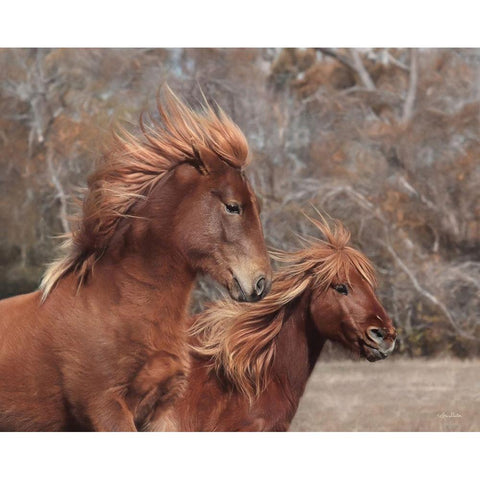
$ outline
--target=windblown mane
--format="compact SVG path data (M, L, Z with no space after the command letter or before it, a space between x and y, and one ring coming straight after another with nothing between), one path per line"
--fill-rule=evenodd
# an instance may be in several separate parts
M316 289L325 290L340 277L348 280L349 272L353 267L373 288L376 284L375 271L369 260L359 251L348 245L350 234L340 222L336 222L332 229L322 217L322 221L311 219L326 239L311 239L307 248L292 253L277 251L273 253L274 258L286 264L275 274L271 292L259 303L238 303L228 300L217 302L197 317L190 331L199 343L192 347L195 352L212 359L212 367L238 389L252 400L264 390L267 384L276 349L276 339L282 328L285 319L285 307L308 289Z
M241 129L219 108L214 110L206 101L200 111L194 111L183 103L169 88L165 87L162 101L157 97L157 104L160 122L151 117L147 126L140 117L140 134L136 135L122 128L113 133L113 146L103 157L101 164L88 180L88 191L85 198L81 215L74 219L72 231L62 246L63 255L49 266L42 279L43 301L55 285L66 273L75 272L80 286L91 272L95 263L105 251L121 219L128 216L129 211L138 200L146 198L151 190L165 174L183 162L198 163L198 149L206 150L225 162L240 169L247 164L248 145Z

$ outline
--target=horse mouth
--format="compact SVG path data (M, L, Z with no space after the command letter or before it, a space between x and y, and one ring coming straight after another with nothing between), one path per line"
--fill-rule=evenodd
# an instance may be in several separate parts
M388 356L388 354L383 352L379 349L371 346L365 343L361 346L363 346L363 353L365 357L368 361L373 362L384 359Z
M233 275L233 284L231 288L229 290L231 297L240 302L246 302L247 300L247 296L240 283L237 278Z

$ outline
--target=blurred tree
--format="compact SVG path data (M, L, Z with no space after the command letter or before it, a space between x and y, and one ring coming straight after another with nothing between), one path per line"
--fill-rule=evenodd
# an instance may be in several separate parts
M480 200L480 54L477 50L339 49L305 49L102 49L0 50L0 226L0 296L7 296L35 289L45 265L54 255L55 235L66 231L77 187L83 185L108 140L111 123L120 120L136 125L141 110L154 110L155 92L164 81L194 104L202 98L201 89L208 98L216 101L237 121L249 140L253 162L248 173L263 205L262 216L269 245L291 250L299 245L296 234L314 233L301 211L313 212L311 205L345 222L352 231L355 243L373 259L380 275L380 294L401 333L400 351L413 356L449 353L463 357L480 354ZM217 287L203 279L195 295L194 311L202 308L203 302L221 294Z

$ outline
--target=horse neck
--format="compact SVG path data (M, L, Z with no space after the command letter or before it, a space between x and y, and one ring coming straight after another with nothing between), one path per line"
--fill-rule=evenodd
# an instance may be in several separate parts
M141 209L133 213L140 218L128 219L128 227L122 227L125 232L119 231L119 236L124 238L117 241L104 263L111 264L111 271L121 277L124 293L131 300L130 289L140 292L143 297L147 296L152 308L158 312L167 308L172 315L176 315L186 307L197 274L190 267L187 260L180 252L174 242L174 221L176 214L180 192L175 192L167 182L156 196L154 208L150 210L148 203Z
M156 318L168 316L182 318L186 310L195 279L195 275L181 256L172 251L165 250L162 254L152 258L147 254L142 254L135 252L119 257L106 255L104 260L96 267L92 280L92 286L101 285L111 290L116 299L116 303L134 305L138 306L143 313L148 310L152 312L151 319L154 323Z
M300 399L304 392L307 381L311 374L325 342L313 325L309 310L310 296L309 292L305 292L302 296L285 307L285 320L277 339L276 354L272 372L273 380L282 384L283 390L288 392L288 396L296 409Z
M130 314L135 307L134 316L148 318L150 323L162 325L162 330L168 329L170 319L171 331L178 327L179 320L185 319L190 295L194 284L196 273L190 268L186 258L181 254L172 242L174 220L180 196L184 193L175 190L166 177L155 194L155 201L148 199L132 211L132 215L122 220L116 230L106 251L96 263L85 285L80 288L78 293L90 299L99 299L108 305L113 303L115 306L128 305Z

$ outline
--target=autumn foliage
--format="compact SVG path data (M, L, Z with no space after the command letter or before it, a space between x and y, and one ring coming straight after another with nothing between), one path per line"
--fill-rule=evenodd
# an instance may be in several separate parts
M373 261L379 273L379 295L399 330L399 351L415 357L450 354L462 357L480 354L480 73L480 55L476 50L388 49L227 49L29 50L0 50L0 297L4 297L36 289L45 265L55 257L56 234L67 231L78 187L82 187L108 142L111 123L120 121L137 125L141 110L154 110L155 94L164 81L193 104L202 100L201 88L208 99L214 99L239 124L248 139L253 161L247 172L263 204L262 215L267 241L273 248L292 249L300 245L296 234L307 235L314 230L301 211L314 215L314 208L343 221L352 232L354 243ZM201 281L192 309L199 310L205 300L220 293L207 281Z

